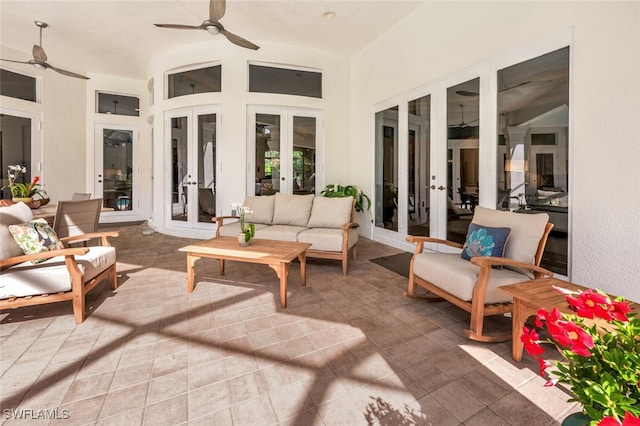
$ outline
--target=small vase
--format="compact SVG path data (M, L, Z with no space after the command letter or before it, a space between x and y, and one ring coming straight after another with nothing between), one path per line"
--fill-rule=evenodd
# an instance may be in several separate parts
M32 197L14 197L13 196L12 201L16 203L21 202L25 202L23 203L28 204L32 202L33 201Z
M251 239L250 238L247 242L245 239L245 234L241 232L241 233L238 234L238 242L241 247L246 247L250 245L251 241Z
M587 415L581 412L577 412L569 415L562 421L561 426L589 426L591 419Z

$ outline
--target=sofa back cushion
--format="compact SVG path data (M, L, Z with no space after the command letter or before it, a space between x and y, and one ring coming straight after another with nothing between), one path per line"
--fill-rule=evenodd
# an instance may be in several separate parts
M479 225L494 227L507 227L511 229L511 233L509 239L505 252L504 257L521 261L530 264L534 263L536 254L540 240L544 233L546 225L549 221L549 217L546 213L534 214L529 214L517 213L506 211L499 211L478 206L474 210L472 222Z
M308 223L312 206L313 200L315 196L313 194L303 195L299 195L276 193L273 220L273 225L289 225L305 227Z
M264 224L271 225L273 220L274 213L275 195L270 196L247 196L244 202L244 206L249 208L254 212L245 214L245 223Z
M19 203L5 207L0 207L0 259L4 259L17 256L23 255L24 253L20 246L15 241L8 228L9 226L28 222L34 218L30 207L21 202Z
M353 207L353 197L333 198L318 196L313 199L311 214L307 226L309 228L340 228L345 224L351 222L351 215Z

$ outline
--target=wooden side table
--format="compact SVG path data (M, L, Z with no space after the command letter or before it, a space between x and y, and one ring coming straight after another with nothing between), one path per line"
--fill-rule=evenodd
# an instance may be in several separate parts
M564 313L568 313L572 312L569 308L564 294L553 288L553 286L564 288L573 291L581 291L587 288L570 282L560 280L556 278L545 278L499 287L499 289L513 296L512 329L512 355L514 360L518 362L522 360L524 345L521 341L522 329L526 321L531 315L535 315L540 308L544 308L550 311L555 307L560 311Z
M554 307L564 314L574 313L569 307L568 303L564 294L553 288L554 286L577 292L588 289L586 287L573 283L555 278L544 278L498 287L503 291L513 296L512 331L512 355L514 360L518 362L522 359L524 345L521 341L522 329L526 321L530 316L535 315L540 308L544 308L550 312ZM629 306L634 313L640 314L640 305L629 301Z

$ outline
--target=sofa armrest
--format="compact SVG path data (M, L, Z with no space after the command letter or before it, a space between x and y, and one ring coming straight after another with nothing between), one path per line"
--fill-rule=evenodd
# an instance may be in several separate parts
M219 237L220 229L223 225L225 219L240 219L236 216L215 216L211 218L211 222L217 223L216 233L216 237Z
M110 237L119 237L119 231L104 231L100 232L89 233L72 236L60 238L61 242L66 245L78 241L84 241L92 239L101 238L101 246L111 246L111 245L108 239Z
M0 260L0 268L5 268L25 262L40 259L47 259L59 256L65 256L73 259L75 255L81 255L85 254L90 250L86 246L81 248L69 248L65 249L48 251L37 253L12 257Z
M459 243L447 240L442 239L423 236L418 236L408 235L406 238L407 241L416 244L416 249L415 254L422 253L424 247L424 243L430 243L441 244L449 246L456 248L462 249L463 245Z

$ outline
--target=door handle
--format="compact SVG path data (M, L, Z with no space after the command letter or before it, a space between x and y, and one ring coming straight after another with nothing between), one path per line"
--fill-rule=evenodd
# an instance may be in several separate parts
M447 188L441 185L437 188L440 190L444 190Z
M435 190L436 188L436 186L435 185L431 185L430 188L430 189Z

